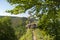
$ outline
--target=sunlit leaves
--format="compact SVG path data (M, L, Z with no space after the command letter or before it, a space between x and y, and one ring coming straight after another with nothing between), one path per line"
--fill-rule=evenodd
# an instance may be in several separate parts
M34 11L32 11L32 14L33 12L36 11L35 13L35 15L37 15L39 17L38 27L40 27L40 29L42 29L44 30L47 31L48 34L52 34L52 36L55 36L56 35L57 38L57 34L60 34L58 33L59 30L58 29L60 25L58 27L58 24L59 24L58 22L60 22L59 20L60 20L60 0L8 0L8 2L13 4L18 4L19 5L23 4L24 6L20 6L18 7L16 6L14 9L11 10L10 12L12 12L13 14L17 14L20 13L22 11L22 12L26 12L26 10L31 9L32 7L34 7ZM41 13L39 13L40 11ZM17 8L16 8L17 7Z
M15 10L16 7L12 11L10 11L11 13L18 14L18 13L25 12L27 10L33 7L36 6L36 9L35 10L39 13L41 9L40 8L44 8L44 7L46 8L47 7L48 7L49 10L49 7L52 7L52 8L56 6L56 7L59 7L59 4L60 4L59 2L59 0L56 1L56 0L7 0L7 1L12 4L19 4L16 6L23 4L24 6L22 6L23 8L20 9L21 6L18 7L18 10L17 9ZM45 7L45 6L47 6ZM19 11L19 10L21 10ZM44 10L44 9L43 10Z

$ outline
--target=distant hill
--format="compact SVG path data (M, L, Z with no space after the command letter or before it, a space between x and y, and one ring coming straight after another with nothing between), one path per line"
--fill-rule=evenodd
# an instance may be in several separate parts
M11 16L0 16L0 18L6 17L10 17L11 19L12 26L14 27L21 26L19 25L25 26L26 24L26 22L27 20L32 22L37 21L37 19L33 18L30 19L25 17L21 17ZM30 20L28 20L28 19L29 19Z
M11 22L13 27L16 27L21 24L20 23L21 21L23 26L24 25L26 24L24 22L28 19L25 17L21 17L9 16L0 16L0 18L6 17L10 17L11 18Z
M14 27L21 25L25 25L26 23L24 22L28 19L25 17L11 17L12 26L16 26Z

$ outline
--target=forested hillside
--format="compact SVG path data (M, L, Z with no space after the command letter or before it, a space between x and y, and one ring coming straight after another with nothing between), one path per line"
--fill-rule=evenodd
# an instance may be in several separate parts
M8 18L6 19L7 22L6 22L6 24L9 23L9 21L7 21L7 19L10 20L10 22L11 24L10 25L14 30L15 31L15 34L17 38L20 38L21 35L23 35L25 33L26 30L25 24L26 25L27 18L26 17L10 17L10 16L9 17L7 16L7 17L6 16L0 16L1 21L5 20L5 17ZM2 23L3 27L4 27L5 24L5 22L4 25ZM8 26L8 25L5 25ZM11 18L9 19L9 18ZM8 30L8 29L7 30Z

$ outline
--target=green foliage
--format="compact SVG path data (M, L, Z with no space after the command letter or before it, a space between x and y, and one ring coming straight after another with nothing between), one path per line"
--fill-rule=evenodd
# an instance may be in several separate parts
M26 26L26 20L28 19L24 18L22 18L19 20L19 24L15 27L14 26L15 34L16 34L18 39L22 37L20 36L22 36L26 33L26 29L25 24Z
M15 30L15 34L16 34L18 39L22 37L26 32L26 30L25 26L18 26L20 27L16 27Z
M31 29L27 29L27 30L26 34L22 36L19 40L32 40L32 30Z
M0 40L17 40L17 37L16 37L14 29L11 27L11 22L9 17L3 17L5 18L0 18Z
M46 31L38 29L36 29L34 33L35 33L37 40L53 40L55 36L47 35Z
M17 13L16 14L20 13L20 7L22 11L22 12L26 12L26 10L31 9L30 12L31 10L33 14L34 11L36 13L34 14L38 17L37 18L39 17L38 27L43 30L47 31L47 35L48 34L52 36L55 36L55 40L60 40L59 38L60 36L60 31L59 33L60 29L59 31L60 25L60 20L59 22L60 18L60 14L59 16L60 12L60 0L6 0L13 5L16 4L18 6L15 6L14 10L13 8L11 12L11 9L10 12L14 14ZM17 11L13 11L16 10L16 7L18 8ZM33 9L34 10L32 10L32 9ZM14 12L15 12L15 13L14 13Z
M59 37L60 33L59 31L58 33L60 26L60 22L57 16L55 15L53 16L43 15L39 21L38 23L38 27L41 29L46 31L47 33L48 34L52 36L55 36L55 40L58 40L56 39L60 40L59 38L60 36ZM53 15L53 14L52 13L52 15Z
M35 29L34 32L35 36L37 40L53 40L55 36L51 36L46 34L46 31L41 30L39 29ZM32 40L32 29L28 29L25 35L24 35L18 40Z
M32 8L34 10L31 10L32 12L35 12L36 11L36 13L39 13L42 10L43 13L45 13L48 12L50 9L57 8L56 10L58 9L59 11L60 7L59 8L60 0L57 0L57 1L56 0L7 0L11 4L14 5L15 4L16 5L15 8L10 11L8 11L8 12L14 13L14 14L17 14L21 12L25 12L27 10ZM33 8L32 7L33 7Z

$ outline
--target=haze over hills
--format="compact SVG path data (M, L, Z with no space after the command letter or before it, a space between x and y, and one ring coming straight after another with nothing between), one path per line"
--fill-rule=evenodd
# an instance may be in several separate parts
M25 17L13 16L5 16L1 15L0 18L6 17L10 17L11 19L12 26L14 27L21 26L19 25L25 26L26 25L26 21L33 21L31 22L36 21L38 21L34 18L29 19L31 20L27 20L30 18Z
M29 14L28 16L23 14L13 15L15 14L10 15L6 14L8 15L3 14L5 15L0 14L0 16L6 16L17 17L29 17Z
M28 19L26 17L22 17L14 16L0 16L0 18L6 17L10 17L11 18L12 26L16 27L17 26L21 23L19 22L24 22L21 24L25 25L23 23Z

